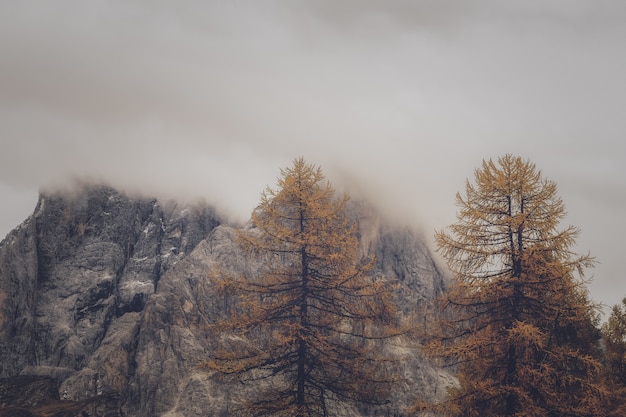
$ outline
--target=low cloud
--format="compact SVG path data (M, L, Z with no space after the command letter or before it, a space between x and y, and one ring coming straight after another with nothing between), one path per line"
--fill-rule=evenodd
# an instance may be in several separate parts
M144 193L206 199L237 220L246 220L266 186L274 186L281 169L298 156L322 166L329 180L339 188L371 198L396 220L418 225L428 234L454 221L454 195L483 159L511 152L531 159L550 178L558 182L571 216L583 231L580 245L605 259L596 272L596 297L613 304L626 294L626 287L618 291L619 261L613 251L626 231L623 221L606 231L604 218L626 208L626 146L623 140L626 120L621 113L626 106L626 57L621 40L626 34L626 7L621 1L583 0L550 2L477 0L460 3L444 1L285 1L251 2L183 1L174 6L158 1L84 3L72 0L0 3L0 138L0 191L6 204L0 217L7 219L3 234L16 223L11 204L22 207L39 187L62 184L75 177L92 178Z

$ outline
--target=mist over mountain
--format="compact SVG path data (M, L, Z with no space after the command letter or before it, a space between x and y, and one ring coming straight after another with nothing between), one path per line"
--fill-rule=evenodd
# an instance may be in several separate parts
M65 184L71 177L92 178L131 192L166 193L172 198L203 198L236 221L246 221L263 187L274 182L279 168L300 156L322 166L335 185L352 186L354 182L404 223L423 227L425 236L455 221L454 196L482 160L511 153L530 158L560 189L569 213L568 222L581 228L580 252L591 251L599 260L590 289L595 299L610 305L619 302L626 292L621 275L621 239L626 232L626 222L618 221L626 209L626 144L625 140L626 64L622 41L626 36L626 5L620 0L522 1L467 0L462 3L430 0L342 1L241 1L233 3L192 0L174 3L148 1L88 3L72 0L49 2L0 1L0 197L0 238L4 236L32 211L40 185Z
M259 267L256 260L244 255L233 239L237 227L221 219L212 207L202 203L186 204L155 198L130 196L108 186L83 185L72 193L46 192L41 194L33 214L7 236L0 245L0 416L19 410L39 415L56 406L63 416L97 416L156 417L227 416L234 400L249 389L213 380L210 374L197 368L198 361L206 360L214 345L213 335L206 332L207 325L223 306L220 297L216 297L207 275L216 265L233 272ZM445 286L445 277L433 259L425 242L409 228L390 222L368 203L354 201L349 209L359 226L362 248L377 257L377 270L399 283L399 302L402 311L409 312L428 307ZM422 356L413 341L405 340L390 346L402 359L406 382L396 390L392 404L382 411L388 415L400 413L418 394L432 398L441 396L453 379ZM373 410L345 408L343 415L369 415ZM20 392L32 398L29 403Z

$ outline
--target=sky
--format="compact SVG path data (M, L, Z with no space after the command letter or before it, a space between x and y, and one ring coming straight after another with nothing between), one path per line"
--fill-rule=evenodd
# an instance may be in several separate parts
M626 3L622 0L342 0L119 1L115 0L7 0L0 2L0 236L4 236L33 212L39 190L71 184L77 178L104 182L131 192L187 199L204 199L233 221L246 221L266 186L274 186L281 170L298 157L320 166L334 187L374 201L391 219L421 230L426 237L456 221L455 195L484 160L510 153L533 161L547 179L555 181L569 213L563 223L581 228L577 250L594 254L599 264L587 274L592 298L611 307L626 296L626 276L622 271L626 217Z

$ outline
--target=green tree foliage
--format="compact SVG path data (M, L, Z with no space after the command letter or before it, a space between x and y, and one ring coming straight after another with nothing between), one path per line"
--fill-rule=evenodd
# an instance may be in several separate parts
M611 379L620 384L626 386L626 298L624 298L621 304L613 306L611 313L607 321L602 328L603 337L606 347L606 353L607 363L610 373Z
M622 416L626 415L626 298L624 298L621 304L613 306L609 317L602 327L602 335L605 346L606 374L607 382L612 389L613 395L611 399L613 402L612 411L614 416Z
M223 277L217 281L225 291L235 295L238 301L229 316L218 322L215 327L225 341L205 366L219 375L258 385L257 394L248 400L239 412L243 415L258 416L335 416L330 404L338 402L381 404L385 402L394 378L393 361L382 353L381 342L394 334L396 315L387 281L372 276L373 260L362 260L355 223L346 216L347 196L339 199L319 168L297 159L291 168L283 170L276 190L266 189L259 205L252 215L253 228L239 234L238 241L251 254L265 260L263 269L255 277Z
M562 230L557 227L566 213L554 182L545 180L533 164L518 157L507 155L496 161L483 161L482 168L475 171L475 185L467 181L465 196L457 195L458 221L447 230L435 233L438 249L454 274L454 283L440 301L445 313L428 347L430 352L458 366L458 386L450 390L448 400L434 407L449 416L601 416L603 388L598 384L600 364L594 357L598 339L594 306L589 301L582 277L583 268L593 265L590 256L577 256L571 249L579 230L571 226Z

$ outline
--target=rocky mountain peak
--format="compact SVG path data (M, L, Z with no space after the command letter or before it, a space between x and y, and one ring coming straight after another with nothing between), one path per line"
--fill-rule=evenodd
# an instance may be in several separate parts
M93 403L94 399L106 398L107 406L82 409L85 416L106 415L182 417L227 415L231 396L239 390L219 384L197 368L197 363L207 357L212 347L212 335L206 333L206 325L222 306L213 293L206 274L218 263L233 269L254 267L233 241L236 227L222 224L211 207L202 204L184 205L152 198L133 198L108 186L86 186L74 193L42 193L33 214L0 243L0 376L5 384L25 378L41 378L53 382L60 400ZM354 215L359 223L363 250L375 254L380 272L400 282L400 303L408 310L421 303L428 303L442 291L445 281L423 241L410 230L389 226L380 215L366 205L354 206ZM420 383L420 388L407 386L398 403L407 403L409 391L417 389L431 390L427 395L439 395L449 379L414 351L406 347L408 379ZM9 406L0 391L0 410Z

